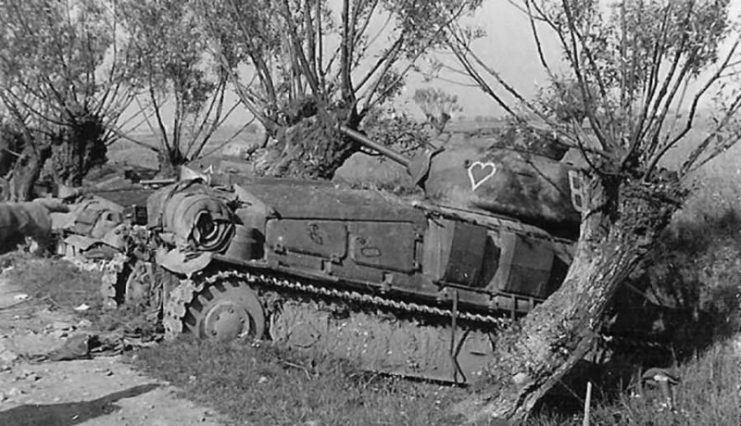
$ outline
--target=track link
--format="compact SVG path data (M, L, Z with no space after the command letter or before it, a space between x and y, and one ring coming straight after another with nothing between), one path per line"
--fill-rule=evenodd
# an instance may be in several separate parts
M181 280L179 285L173 289L165 305L164 324L167 338L172 339L183 332L183 320L190 304L203 289L222 280L239 280L257 289L278 291L285 290L317 296L321 299L330 299L353 303L370 308L377 308L417 315L440 318L451 318L454 314L457 320L477 323L484 327L495 329L506 327L513 321L509 318L464 311L454 312L448 309L419 303L395 300L378 295L362 293L357 291L332 288L309 282L240 270L232 269L218 271L211 273L203 273L195 274L192 278Z

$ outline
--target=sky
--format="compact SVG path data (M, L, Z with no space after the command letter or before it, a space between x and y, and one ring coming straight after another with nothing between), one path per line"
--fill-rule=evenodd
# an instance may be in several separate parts
M540 63L527 16L506 0L485 0L481 9L477 11L473 23L485 30L486 36L474 44L474 51L479 55L505 79L527 97L533 97L537 92L539 87L547 86L548 82L547 77ZM464 87L439 80L429 83L424 82L420 75L409 77L409 83L403 100L407 109L414 111L414 104L410 100L415 88L431 86L442 88L448 92L457 94L463 109L462 113L470 118L478 115L489 116L500 116L505 113L489 96L476 87ZM561 51L558 43L552 33L543 28L540 33L546 54L549 59L558 59ZM730 16L741 22L741 0L730 0Z
M482 8L477 11L472 23L486 31L486 36L474 43L474 51L501 74L503 78L512 84L526 96L534 96L538 87L547 84L546 75L539 63L527 16L507 1L499 0L484 1ZM503 111L494 103L490 97L477 87L466 87L441 80L426 83L420 75L411 75L405 96L408 108L413 109L413 104L408 99L417 87L438 87L448 92L458 95L459 103L463 108L462 114L471 117L478 115L489 116L503 115ZM555 40L547 38L544 42L546 50L556 56L559 50ZM463 77L451 75L443 76L460 81L466 81ZM440 57L444 58L448 55L443 53Z
M502 77L528 98L536 94L539 88L548 85L547 77L539 62L527 16L506 0L485 0L470 22L484 30L487 35L474 43L474 51L481 56L484 61L499 72ZM458 96L459 103L463 110L457 114L472 118L476 116L504 116L503 110L497 106L493 100L478 87L467 87L441 80L425 81L422 75L413 73L408 76L405 90L395 102L396 106L418 117L422 117L422 113L411 99L416 89L426 87L436 87ZM554 59L560 57L560 47L553 36L549 37L547 31L541 33L546 54ZM227 124L238 127L245 122L245 117L251 116L245 111L239 111L227 120ZM731 15L738 16L741 12L741 0L731 0ZM450 54L438 53L435 55L451 64L456 64ZM443 77L469 83L464 77L445 73ZM374 28L370 28L369 34L374 34ZM230 96L231 100L236 100L236 96ZM330 0L338 4L340 0Z

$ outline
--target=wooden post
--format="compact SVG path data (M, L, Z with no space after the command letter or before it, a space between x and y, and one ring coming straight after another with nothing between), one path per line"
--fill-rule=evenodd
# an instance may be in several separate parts
M591 393L592 387L591 382L587 382L587 387L585 400L584 407L584 416L582 426L589 426L590 422L590 409Z

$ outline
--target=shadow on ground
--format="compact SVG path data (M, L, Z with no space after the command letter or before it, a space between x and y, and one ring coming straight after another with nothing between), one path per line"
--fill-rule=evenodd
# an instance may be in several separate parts
M0 425L11 426L39 425L50 426L65 426L79 424L91 419L113 413L121 408L113 403L122 399L134 397L151 391L160 386L157 384L146 384L137 386L90 401L63 403L43 405L37 404L24 405L0 412Z

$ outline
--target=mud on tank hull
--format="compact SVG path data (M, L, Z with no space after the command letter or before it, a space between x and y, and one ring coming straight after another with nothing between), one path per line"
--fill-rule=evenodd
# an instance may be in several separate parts
M296 348L341 356L371 370L455 382L474 382L483 375L499 328L516 316L527 313L559 286L572 259L573 242L555 237L538 228L503 217L437 207L420 202L411 202L375 191L342 189L321 183L297 185L276 180L217 190L196 181L179 183L156 192L149 200L149 227L158 233L163 244L156 257L159 265L183 278L175 288L166 289L165 327L172 336L185 331L209 338L228 339L244 336L272 339Z

